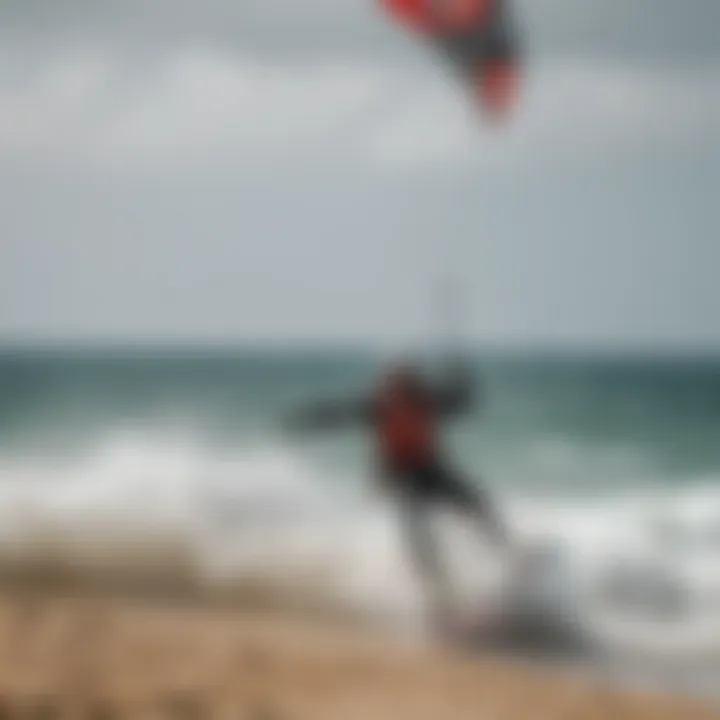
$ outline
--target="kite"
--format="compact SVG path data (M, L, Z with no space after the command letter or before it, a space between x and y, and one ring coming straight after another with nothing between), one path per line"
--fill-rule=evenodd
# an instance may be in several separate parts
M519 52L509 13L507 0L380 0L383 7L392 17L437 47L450 62L488 118L494 121L504 120L514 107L519 85Z

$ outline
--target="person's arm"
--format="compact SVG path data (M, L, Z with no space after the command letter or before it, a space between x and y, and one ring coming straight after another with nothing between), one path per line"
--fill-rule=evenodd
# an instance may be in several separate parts
M477 380L469 365L455 360L449 367L445 378L436 384L433 390L433 398L437 411L446 417L454 417L467 412L478 401Z
M297 433L324 431L337 429L345 426L357 424L365 424L371 421L373 413L372 403L364 399L359 400L319 402L300 409L291 414L285 419L283 426L286 431Z

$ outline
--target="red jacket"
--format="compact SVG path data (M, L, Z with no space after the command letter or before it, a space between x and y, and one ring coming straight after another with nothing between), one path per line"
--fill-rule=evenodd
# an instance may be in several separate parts
M379 452L382 460L391 466L413 465L431 460L436 456L439 444L437 414L433 404L423 397L411 397L406 393L396 392L381 396L376 402L376 420L374 427Z

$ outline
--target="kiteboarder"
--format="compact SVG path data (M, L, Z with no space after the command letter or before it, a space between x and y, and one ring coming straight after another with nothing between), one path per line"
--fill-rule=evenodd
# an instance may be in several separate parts
M510 542L507 530L485 489L461 476L447 458L440 439L442 423L465 412L472 406L474 398L472 375L466 367L456 364L442 382L431 384L410 364L399 364L384 375L375 391L367 397L343 402L321 402L298 411L288 419L286 428L294 432L313 431L336 428L357 422L372 429L377 447L378 474L381 484L397 501L409 543L412 558L421 577L429 584L435 607L443 611L449 584L430 527L430 513L437 505L448 505L470 517L483 536L502 550L509 548Z

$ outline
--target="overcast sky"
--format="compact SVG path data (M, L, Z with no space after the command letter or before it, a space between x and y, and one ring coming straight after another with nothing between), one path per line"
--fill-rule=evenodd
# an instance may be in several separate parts
M523 0L516 8L528 52L526 88L518 117L507 131L496 134L473 123L465 95L425 48L386 21L371 0L5 0L0 6L0 340L123 340L233 342L248 340L380 340L401 343L426 336L430 322L430 286L441 270L454 272L468 290L467 330L477 341L499 343L696 346L720 346L720 5L716 0Z

